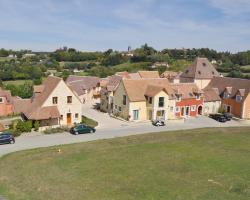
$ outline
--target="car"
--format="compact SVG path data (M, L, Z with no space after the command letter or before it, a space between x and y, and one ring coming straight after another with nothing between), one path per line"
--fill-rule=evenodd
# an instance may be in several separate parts
M165 126L165 122L161 120L155 120L155 122L154 120L152 124L155 126Z
M209 117L219 122L225 123L224 122L228 121L226 117L222 114L210 114Z
M0 144L14 144L15 143L15 139L13 135L10 133L1 133L0 136Z
M232 118L233 117L231 113L224 113L223 116L228 120L226 121L230 121Z
M96 129L89 126L83 125L84 124L80 124L78 125L77 125L73 127L70 129L70 133L75 135L88 133L92 133L96 132Z

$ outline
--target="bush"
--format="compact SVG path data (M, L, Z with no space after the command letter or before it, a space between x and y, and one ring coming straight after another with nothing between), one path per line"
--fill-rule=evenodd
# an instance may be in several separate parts
M58 133L69 132L69 128L67 127L57 127L59 128L54 128L46 129L44 132L44 134L53 134Z
M225 114L225 110L223 106L221 106L218 111L218 112L223 114L224 112Z
M31 132L32 126L32 121L30 120L25 121L19 120L18 120L15 129L14 127L14 131L21 133L27 132Z
M35 121L34 126L34 130L37 131L38 131L40 126L40 122L39 121Z

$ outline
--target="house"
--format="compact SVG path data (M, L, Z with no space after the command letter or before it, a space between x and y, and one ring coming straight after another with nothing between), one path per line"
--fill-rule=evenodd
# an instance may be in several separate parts
M96 102L95 100L100 101L100 89L101 91L100 83L101 79L97 77L89 76L79 76L71 75L67 78L66 83L66 84L77 94L80 99L82 103L87 103L92 104Z
M159 76L162 78L166 78L170 81L169 82L173 83L177 83L181 82L179 81L181 73L182 72L167 71L166 71Z
M194 83L179 83L175 84L171 84L172 89L174 90L174 94L176 98L175 109L175 113L176 117L181 118L191 117L195 117L203 114L203 103L204 99L203 95L203 91L199 89L199 87Z
M235 116L239 118L246 119L250 119L250 80L244 79L235 78L223 77L214 77L209 84L205 89L205 90L210 89L214 89L218 93L222 100L221 104L225 111L231 113Z
M121 80L122 80L122 76L114 75L109 77L108 78L107 82L103 82L102 88L100 92L101 96L100 101L100 110L103 112L113 113L114 104L114 100L113 98L114 92L118 86Z
M23 118L34 121L40 121L40 130L43 130L47 128L52 128L60 126L71 126L75 123L80 123L82 114L82 105L79 98L77 96L65 83L63 79L53 76L49 76L43 83L42 85L34 86L33 95L31 99L20 99L15 101L15 112L20 112Z
M0 88L0 116L5 116L12 115L14 112L14 107L13 100L17 97L12 97L11 92L7 90L2 90L4 89Z
M135 73L130 73L126 71L122 71L124 72L118 72L114 75L109 77L105 80L102 81L102 83L104 83L101 88L102 88L100 94L101 92L100 106L100 110L104 112L113 113L114 109L114 96L113 98L114 93L122 79L140 79L145 78L150 79L155 78L159 78L159 74L158 71L139 71Z
M122 79L117 88L114 92L113 98L113 102L114 106L113 111L114 115L119 116L129 121L139 121L160 119L164 120L173 119L175 118L174 109L175 111L175 102L174 98L173 91L167 79L155 78L147 79Z
M205 58L197 57L190 67L187 68L180 76L180 82L183 83L196 83L200 89L202 89L206 87L209 83L213 77L220 77L220 75L215 68L208 60L209 59Z
M203 110L203 114L206 115L218 113L220 108L221 108L221 99L218 93L218 90L214 88L203 89L204 93L204 101Z
M166 62L156 62L150 67L153 69L155 69L161 67L169 68L169 64Z

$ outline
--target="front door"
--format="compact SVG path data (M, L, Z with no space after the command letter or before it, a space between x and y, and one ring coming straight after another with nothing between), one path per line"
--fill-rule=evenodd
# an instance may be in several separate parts
M181 116L184 116L186 114L184 113L185 109L184 107L181 107Z
M71 125L72 124L71 113L67 113L67 125Z
M187 106L186 109L185 115L188 116L189 116L189 106Z
M133 120L138 120L139 116L139 110L133 110Z

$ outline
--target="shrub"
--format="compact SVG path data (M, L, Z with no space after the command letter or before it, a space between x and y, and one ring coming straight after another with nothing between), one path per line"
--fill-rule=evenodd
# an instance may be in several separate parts
M18 121L14 130L16 130L16 131L21 133L26 132L31 132L32 128L32 121L30 120L25 121L19 120Z
M69 128L67 127L60 127L56 128L50 128L45 130L44 133L45 134L53 134L58 133L69 132Z
M34 126L34 130L37 131L38 131L40 126L40 122L39 121L35 121Z
M218 111L218 112L223 114L224 112L225 114L225 110L223 106L221 106Z

